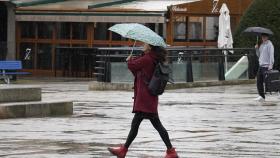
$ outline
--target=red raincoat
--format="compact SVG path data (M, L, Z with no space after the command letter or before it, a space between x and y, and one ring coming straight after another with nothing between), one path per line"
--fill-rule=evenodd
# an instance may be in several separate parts
M150 81L151 78L153 74L155 67L155 63L157 58L155 53L153 52L149 52L143 56L135 58L131 58L128 62L128 68L133 74L135 78L134 81L134 101L133 112L138 112L153 113L157 114L158 112L158 96L154 96L149 93L148 88L147 82Z

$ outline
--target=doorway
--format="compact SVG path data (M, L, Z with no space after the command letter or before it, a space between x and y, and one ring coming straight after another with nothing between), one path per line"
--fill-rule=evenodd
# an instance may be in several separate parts
M5 3L4 2L0 2L0 60L4 60L6 58L7 50L7 8Z

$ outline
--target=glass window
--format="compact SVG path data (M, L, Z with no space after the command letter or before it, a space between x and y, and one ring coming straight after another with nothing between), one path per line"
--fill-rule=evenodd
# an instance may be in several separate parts
M155 28L155 32L159 34L159 35L165 39L166 37L165 36L164 29L164 25L166 24L156 24ZM166 30L165 29L165 31L166 31Z
M173 37L175 42L178 41L187 41L187 24L186 26L187 21L187 17L179 16L181 17L176 17L176 18L173 24L174 24L173 31L173 33L174 37Z
M71 29L71 23L57 23L57 39L70 39Z
M21 34L21 38L35 38L36 32L36 23L34 22L21 22L20 24Z
M88 45L86 44L72 44L71 48L72 47L88 47Z
M56 57L55 64L55 69L57 70L64 69L62 68L67 69L68 65L69 64L65 54L63 53L67 53L68 49L64 50L66 49L56 49L55 56L56 56L55 59ZM71 45L67 44L61 44L57 45L57 47L68 47Z
M120 41L124 40L121 35L120 35L116 33L112 32L112 40L115 41Z
M20 48L19 57L22 62L23 68L26 69L33 69L34 67L34 60L35 44L33 43L20 43Z
M144 25L148 27L155 32L165 39L164 29L164 25L160 23L154 23L156 24L152 23L147 23L149 24Z
M219 22L219 18L217 17L206 17L206 40L209 41L217 41L218 37L218 32L219 32L218 28Z
M51 68L52 60L52 54L51 56L52 49L52 45L50 44L38 44L37 53L37 69L51 69L52 67Z
M189 29L188 34L189 32L188 36L190 41L202 41L203 39L203 17L189 17Z
M145 26L149 28L154 31L155 31L155 27L156 27L154 23L146 23Z
M5 60L6 59L7 51L7 42L3 41L0 41L0 60Z
M0 2L0 42L3 41L7 41L7 8L5 4L6 3Z
M86 40L87 38L87 27L86 23L72 23L72 39Z
M110 24L108 23L95 23L94 36L94 40L109 40L109 33L108 29L110 26Z
M116 33L112 32L112 40L115 41L128 41L128 38L125 38L120 35Z
M53 23L43 22L39 22L38 25L38 38L47 39L52 39L53 29Z

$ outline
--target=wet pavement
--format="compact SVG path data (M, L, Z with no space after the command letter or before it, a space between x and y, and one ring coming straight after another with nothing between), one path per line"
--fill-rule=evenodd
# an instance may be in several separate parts
M168 91L160 97L160 103L159 112L162 123L168 131L172 142L176 148L181 158L280 158L280 108L279 97L275 95L268 96L266 103L261 104L251 100L257 96L255 85L242 85L240 86L230 86L197 88ZM46 83L36 84L43 88L43 100L66 100L74 101L74 115L70 117L40 118L12 119L0 120L0 157L15 158L96 158L114 158L107 151L107 146L114 146L124 142L129 130L132 117L132 92L106 91L88 91L88 82L67 82L63 83ZM153 128L149 121L145 120L141 124L138 135L128 152L127 158L158 158L163 157L165 151L165 147L158 134Z

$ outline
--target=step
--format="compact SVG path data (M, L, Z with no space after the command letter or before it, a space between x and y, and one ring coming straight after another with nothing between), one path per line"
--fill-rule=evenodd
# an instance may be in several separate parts
M46 101L42 102L40 101L38 102L24 102L4 103L0 103L0 119L15 118L37 117L61 116L66 115L72 115L73 113L73 104L72 102L60 101Z
M41 99L41 88L39 87L27 85L8 85L4 84L6 85L0 85L0 103L7 102L15 102L32 101L40 101Z
M166 90L177 89L181 89L199 87L204 87L217 86L232 85L251 84L255 84L256 82L256 80L252 79L248 80L239 80L219 81L211 81L191 82L177 82L173 84L169 84L169 82L166 87ZM88 89L91 91L110 91L114 90L121 91L133 91L133 83L131 82L115 83L101 82L93 81L89 83L89 85Z

